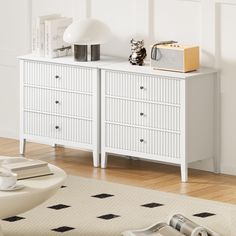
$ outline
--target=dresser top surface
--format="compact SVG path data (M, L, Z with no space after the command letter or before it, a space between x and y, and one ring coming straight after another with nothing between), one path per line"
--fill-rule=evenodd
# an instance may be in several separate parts
M212 68L202 67L196 71L186 73L169 71L161 70L157 70L150 67L150 62L145 60L145 64L142 66L131 65L128 61L123 58L108 56L101 56L101 60L97 61L93 61L79 62L74 60L73 56L64 57L56 58L49 58L41 57L30 54L28 55L18 57L18 59L25 60L35 61L48 63L52 63L68 65L87 67L104 69L108 70L119 71L143 74L150 75L166 76L170 77L183 78L183 79L188 78L204 75L215 73L217 73L217 70Z
M196 71L185 73L181 72L177 72L161 70L154 69L150 66L150 62L146 60L144 66L132 65L127 61L122 62L113 63L109 65L105 65L100 67L102 69L117 71L121 71L135 73L151 75L165 76L169 77L184 78L182 79L189 78L204 75L210 74L217 73L217 70L212 68L202 67Z
M99 68L104 66L107 65L123 61L121 58L109 56L101 56L101 60L97 61L87 61L83 62L75 61L73 56L62 57L56 58L51 58L41 57L30 54L28 55L26 55L18 57L18 59L23 60L33 61L49 63L62 64L67 65L80 66L94 68Z

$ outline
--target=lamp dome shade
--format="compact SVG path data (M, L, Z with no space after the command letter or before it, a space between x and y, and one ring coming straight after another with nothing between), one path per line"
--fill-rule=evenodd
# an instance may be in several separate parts
M109 27L102 22L98 20L94 19L82 19L84 20L79 20L74 22L68 26L64 33L63 40L68 43L70 44L81 45L93 45L106 43L110 37L111 33Z

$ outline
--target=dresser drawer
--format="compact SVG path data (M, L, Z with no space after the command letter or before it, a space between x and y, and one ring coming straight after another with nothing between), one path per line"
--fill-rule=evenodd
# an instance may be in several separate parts
M24 133L29 135L38 136L56 139L87 144L92 144L92 121L77 119L48 115L38 113L28 112L24 112Z
M93 69L89 68L75 67L67 65L55 64L46 63L31 61L24 61L24 83L30 85L40 86L45 87L61 89L91 93L92 93L92 75Z
M85 118L92 119L92 95L67 92L58 91L45 89L30 87L24 86L24 110L30 110L49 113L80 117Z
M111 71L107 70L105 73L105 95L110 96L121 97L130 99L134 99L148 101L164 103L176 104L180 104L180 79L166 77L142 75L142 74L129 73L117 71Z
M156 155L169 157L174 158L180 158L180 134L178 133L165 132L159 131L151 130L136 128L120 125L105 123L105 135L106 133L105 141L105 145L110 148L130 151L143 153Z
M121 123L130 125L141 126L160 129L166 130L179 131L180 129L180 106L167 105L151 103L132 101L123 99L119 99L107 97L105 101L105 118L107 122Z

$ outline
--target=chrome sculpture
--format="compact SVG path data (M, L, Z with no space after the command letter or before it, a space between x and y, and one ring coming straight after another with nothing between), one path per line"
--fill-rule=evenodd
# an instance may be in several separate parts
M129 56L129 60L132 65L137 65L142 66L147 55L146 53L146 49L144 47L144 42L143 40L137 41L133 39L130 41L131 45L131 55Z

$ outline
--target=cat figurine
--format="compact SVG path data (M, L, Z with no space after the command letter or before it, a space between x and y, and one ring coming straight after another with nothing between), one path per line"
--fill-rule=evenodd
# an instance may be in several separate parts
M132 65L137 65L142 66L147 55L146 53L146 49L144 47L144 42L143 40L137 41L133 39L130 41L131 45L131 55L129 56L129 60Z

